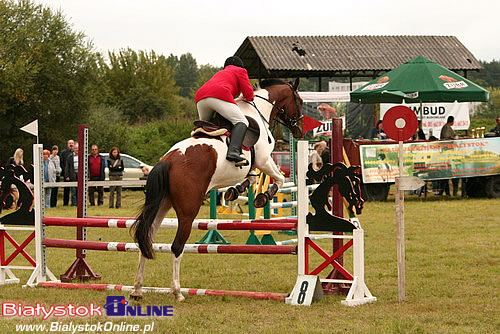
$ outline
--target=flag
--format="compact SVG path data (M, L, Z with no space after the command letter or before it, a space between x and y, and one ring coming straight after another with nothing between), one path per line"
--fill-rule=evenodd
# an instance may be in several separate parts
M38 120L36 120L26 125L19 129L21 130L31 134L35 136L38 136Z
M303 117L303 132L304 134L312 130L313 129L318 127L322 125L322 123L321 122L314 119L305 115Z

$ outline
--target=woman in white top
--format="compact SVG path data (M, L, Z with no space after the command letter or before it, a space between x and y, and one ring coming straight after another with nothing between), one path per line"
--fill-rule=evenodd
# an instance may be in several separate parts
M61 165L60 158L58 154L58 147L57 145L53 145L51 150L51 154L49 158L51 163L55 167L56 175L56 182L60 181L60 178L62 170ZM59 187L54 187L51 192L50 205L52 208L57 206L58 188Z
M312 166L315 171L319 170L323 166L323 162L321 156L322 151L327 147L326 141L322 141L317 143L314 146L314 150L311 154L310 157L310 161L312 164Z

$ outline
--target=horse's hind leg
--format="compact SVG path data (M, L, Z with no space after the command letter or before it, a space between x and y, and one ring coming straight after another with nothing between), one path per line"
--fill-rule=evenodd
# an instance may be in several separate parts
M199 196L194 196L189 201L185 197L181 200L180 196L174 197L177 200L172 204L177 214L178 222L177 232L171 247L173 264L172 269L172 291L177 301L182 301L186 298L181 294L180 275L180 266L185 244L186 244L191 232L193 221L196 217L198 213L205 193L199 189L190 193L191 196L199 192Z
M171 247L172 251L172 291L176 300L178 301L182 301L185 299L181 292L180 277L180 266L185 244L187 241L191 232L192 226L193 221L197 214L199 209L199 206L195 213L187 216L182 216L178 214L178 226L176 235Z
M174 254L172 254L173 265L172 266L172 291L176 300L180 302L184 301L185 299L181 292L180 279L180 265L183 253L181 253L178 257Z
M139 261L135 280L134 285L134 289L130 295L133 299L137 300L141 298L143 293L142 288L143 287L144 275L145 263L147 259L143 256L141 252L139 252ZM171 206L169 199L165 199L162 206L160 206L152 226L152 235L151 239L154 240L156 234L164 218Z

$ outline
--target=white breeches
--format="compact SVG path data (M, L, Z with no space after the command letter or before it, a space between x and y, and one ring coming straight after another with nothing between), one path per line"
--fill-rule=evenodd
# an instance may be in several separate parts
M238 123L243 123L248 126L249 125L248 121L240 109L236 104L222 100L214 98L209 97L201 100L197 102L197 108L200 120L209 121L212 117L214 112L218 113L228 120L234 125Z

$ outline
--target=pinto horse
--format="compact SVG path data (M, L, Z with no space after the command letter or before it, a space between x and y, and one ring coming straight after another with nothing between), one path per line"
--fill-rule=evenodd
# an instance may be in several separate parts
M260 88L255 91L254 104L241 100L236 103L245 115L254 119L260 128L260 133L255 144L255 157L251 160L249 151L244 153L248 161L252 161L251 166L236 167L234 163L226 160L227 146L225 135L217 138L191 137L176 144L164 155L151 171L147 178L145 202L132 228L135 240L141 251L134 287L131 297L137 299L142 297L143 276L145 260L153 258L152 242L164 217L170 208L174 208L178 221L177 231L171 247L173 255L172 290L177 301L185 300L180 291L180 264L184 247L190 235L193 221L198 213L206 194L210 190L234 185L241 182L236 188L239 193L256 180L250 173L255 167L273 178L275 182L267 194L259 194L254 202L257 207L263 207L283 183L284 179L271 156L275 142L268 125L278 120L289 128L295 137L302 137L302 100L297 92L299 78L293 84L279 80L261 81Z

